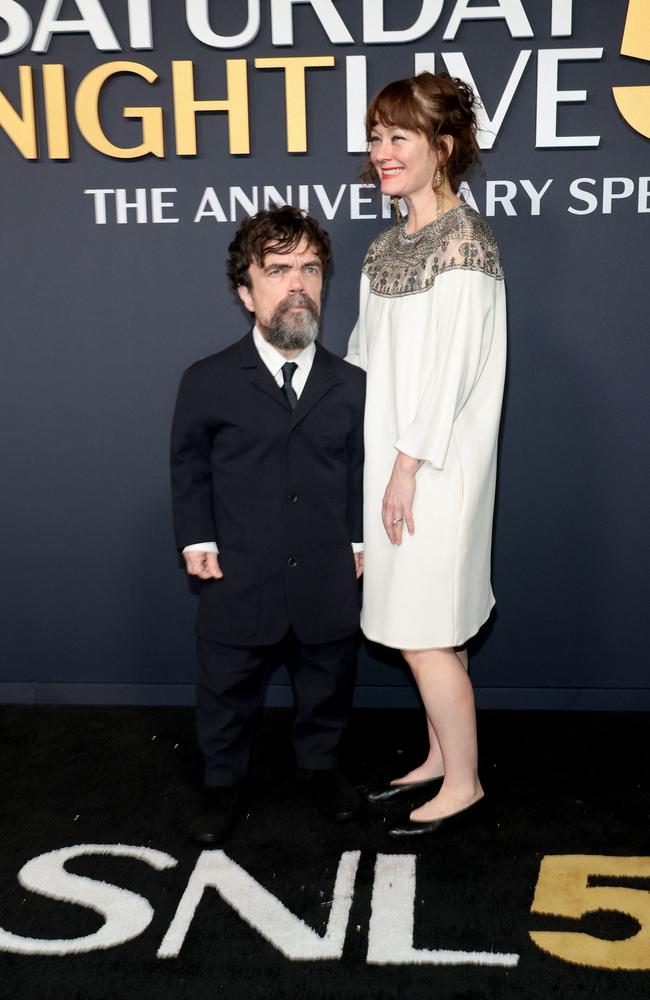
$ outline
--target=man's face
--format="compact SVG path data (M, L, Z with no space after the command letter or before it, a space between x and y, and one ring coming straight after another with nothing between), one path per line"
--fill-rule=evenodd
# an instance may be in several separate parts
M248 271L251 287L239 286L238 293L246 308L255 315L257 325L265 339L281 350L300 350L313 341L317 335L323 280L323 269L318 256L304 236L294 249L287 253L279 253L271 249L265 253L261 267L253 260Z

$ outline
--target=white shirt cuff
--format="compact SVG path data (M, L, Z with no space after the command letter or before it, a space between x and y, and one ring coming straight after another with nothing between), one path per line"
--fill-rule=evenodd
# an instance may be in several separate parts
M216 543L212 541L208 542L195 543L185 546L182 551L185 552L199 551L210 552L218 554L218 547ZM359 553L364 551L364 542L351 542L353 553Z

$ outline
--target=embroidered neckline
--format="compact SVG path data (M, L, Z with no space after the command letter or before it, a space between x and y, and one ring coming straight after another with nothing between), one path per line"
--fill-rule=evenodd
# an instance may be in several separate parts
M489 225L470 205L462 204L454 207L413 234L405 233L403 224L394 226L380 234L371 244L363 264L363 272L368 276L372 292L383 297L398 297L422 292L431 287L438 276L450 270L461 270L479 272L501 281L504 277L497 246Z
M401 223L398 228L398 233L399 239L405 243L413 245L417 243L440 223L447 222L450 215L461 209L465 209L469 207L466 202L462 202L454 206L419 229L412 233L406 231L407 220Z

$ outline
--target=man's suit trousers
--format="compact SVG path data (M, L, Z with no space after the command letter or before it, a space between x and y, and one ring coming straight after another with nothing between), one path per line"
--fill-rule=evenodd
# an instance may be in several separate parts
M282 662L286 662L290 672L295 702L295 715L292 738L297 767L318 770L336 767L339 743L350 715L354 682L358 634L327 643L309 644L300 642L290 630L281 642L268 646L242 647L218 643L198 637L197 723L198 737L205 764L204 779L207 787L223 787L239 783L247 774L251 743L266 681L270 672Z

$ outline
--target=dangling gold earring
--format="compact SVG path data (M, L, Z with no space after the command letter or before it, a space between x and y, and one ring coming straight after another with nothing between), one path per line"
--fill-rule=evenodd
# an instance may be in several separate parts
M400 198L397 196L392 196L391 199L391 204L394 211L395 211L397 223L400 224L402 221L402 215L400 205Z
M438 217L442 215L444 211L445 196L445 175L441 167L439 165L434 176L433 187L436 197L436 208Z

